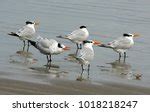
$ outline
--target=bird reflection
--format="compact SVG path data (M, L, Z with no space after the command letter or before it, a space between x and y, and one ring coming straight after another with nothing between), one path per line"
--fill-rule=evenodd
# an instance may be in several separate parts
M130 64L123 61L117 60L116 61L109 63L106 64L110 64L112 68L112 72L114 72L118 74L123 74L121 75L126 74L127 74L131 72L132 72L131 67L131 65Z
M120 60L115 60L114 62L106 63L107 64L111 65L111 67L105 66L99 66L102 68L101 71L110 72L114 74L119 75L121 77L133 80L133 79L136 80L140 80L142 78L142 74L131 68L133 67L129 64L131 63L128 63L123 60L122 61Z
M16 54L17 54L23 57L31 57L32 55L32 53L30 52L28 52L21 50L17 51L16 50Z
M16 53L12 55L10 55L10 60L9 58L10 62L11 63L16 64L27 65L36 63L38 60L32 57L32 53L23 51L16 51Z
M37 67L39 66L33 66L35 67L31 67L29 68L35 72L42 73L46 74L45 73L58 74L63 72L61 71L60 71L59 67L57 68L53 68L55 67L51 68L51 70L48 69L43 66Z
M84 77L81 73L76 79L76 81L88 81L89 79L89 75L86 77Z

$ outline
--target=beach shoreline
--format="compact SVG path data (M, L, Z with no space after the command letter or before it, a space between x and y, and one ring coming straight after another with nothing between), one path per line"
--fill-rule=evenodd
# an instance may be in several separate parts
M0 94L3 95L149 95L150 93L150 88L136 87L138 86L132 86L121 84L111 84L105 83L101 85L98 85L85 82L73 81L68 80L54 79L50 81L52 83L48 84L43 84L28 82L15 80L3 78L0 78Z

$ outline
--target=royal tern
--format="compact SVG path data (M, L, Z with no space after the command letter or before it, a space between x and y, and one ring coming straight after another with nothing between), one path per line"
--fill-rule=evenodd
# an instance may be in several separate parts
M84 65L89 67L88 68L87 71L88 69L88 75L89 77L90 66L90 62L93 60L94 56L94 51L92 46L94 45L92 44L96 45L100 45L100 42L95 40L96 41L92 40L86 40L84 41L83 42L83 47L78 53L76 58L79 62L81 65L82 70L81 75L83 74L84 70Z
M42 38L42 37L38 39L37 42L30 40L28 40L31 44L32 45L39 50L42 54L46 55L47 59L47 67L48 65L50 70L52 60L51 57L51 55L56 55L61 53L66 50L69 50L70 48L62 44L57 42L56 40L52 39Z
M23 52L25 48L25 41L32 38L34 35L36 31L35 29L35 25L38 25L40 23L36 22L26 21L26 25L24 26L16 32L7 33L9 34L7 35L15 36L19 38L19 39L23 41L24 46L23 47ZM28 45L27 52L29 49L29 43L28 41Z
M80 26L80 28L65 36L60 36L62 35L56 37L67 39L76 44L77 46L76 55L77 53L79 48L80 50L82 47L82 43L85 39L86 41L89 35L89 33L86 27L87 26Z
M121 59L121 55L124 54L124 62L126 58L126 50L131 48L134 44L134 40L133 39L134 37L138 37L140 35L138 34L125 33L124 32L123 37L121 37L113 41L108 43L109 44L102 44L98 46L102 47L111 48L112 49L118 53L119 53L119 61Z

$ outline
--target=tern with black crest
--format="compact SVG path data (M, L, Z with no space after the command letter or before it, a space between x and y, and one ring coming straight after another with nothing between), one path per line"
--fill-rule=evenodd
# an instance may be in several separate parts
M87 68L88 72L88 76L89 76L90 66L90 62L93 60L94 56L94 50L92 46L95 45L100 45L100 42L95 40L87 40L83 41L83 47L78 53L76 58L79 62L81 65L82 70L81 75L82 75L85 69L84 70L84 65L89 67L88 68L88 70Z
M80 28L67 35L63 36L59 35L61 36L57 36L57 37L67 39L76 44L77 46L76 55L77 53L79 48L80 50L82 47L82 43L85 39L86 41L89 35L89 33L86 27L87 26L80 26Z
M25 41L32 38L35 34L36 33L35 26L35 25L39 25L39 23L37 22L26 21L26 25L21 28L16 32L7 33L9 34L7 35L15 36L19 38L19 39L23 41L24 47L23 45L23 50L24 52L26 42ZM29 49L29 43L28 41L28 45L27 52Z
M53 39L49 39L40 37L37 42L30 40L28 40L31 44L32 45L39 50L42 54L46 55L47 59L47 67L48 65L50 70L52 60L51 56L52 58L52 55L56 55L61 53L65 51L70 49L70 48L60 43Z
M136 33L134 34L128 33L124 33L123 36L113 41L108 43L109 44L104 44L98 45L101 47L110 48L114 50L115 52L119 53L119 60L120 60L123 53L124 56L124 62L126 58L126 50L131 48L134 44L134 42L133 38L140 36L140 35Z

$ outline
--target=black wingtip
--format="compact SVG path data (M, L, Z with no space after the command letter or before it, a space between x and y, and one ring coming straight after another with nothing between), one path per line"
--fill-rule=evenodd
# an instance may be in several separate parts
M100 47L111 48L113 49L114 48L110 46L105 44L97 45Z
M60 36L55 36L58 38L63 38L63 36L59 35Z
M8 33L8 35L15 36L19 37L20 36L13 32L10 33Z
M35 41L29 40L27 41L33 46L37 48L36 43Z

